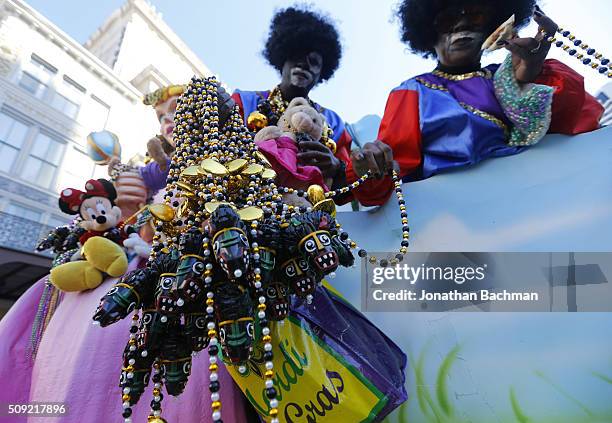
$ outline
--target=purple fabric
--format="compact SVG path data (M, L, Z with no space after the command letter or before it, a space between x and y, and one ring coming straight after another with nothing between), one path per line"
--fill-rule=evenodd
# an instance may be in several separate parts
M449 80L431 73L420 75L418 78L426 81L432 84L443 86L447 88L449 93L459 102L465 103L477 109L490 114L502 120L507 125L511 126L511 123L506 116L495 94L494 81L492 76L499 67L499 65L492 65L486 68L491 72L491 78L475 77L464 80L457 81Z
M41 280L27 291L0 322L0 335L2 339L0 370L1 379L0 402L64 402L69 410L68 415L62 417L3 418L2 422L69 423L84 421L91 423L102 423L122 421L121 393L118 384L122 361L121 356L129 335L130 317L105 328L93 326L91 318L101 298L117 280L108 278L97 289L76 293L66 293L51 320L41 341L36 359L33 364L26 360L25 349L28 345L30 332L43 285ZM207 353L203 351L193 359L192 375L184 393L178 397L164 396L162 416L170 422L212 422L208 387L209 377ZM226 422L245 422L242 395L222 365L219 372L223 405L222 415ZM133 422L144 422L150 410L152 383L133 409ZM130 270L135 268L137 260L130 262Z
M405 401L408 397L405 387L405 370L407 363L407 357L400 348L360 312L347 302L330 291L323 287L318 287L312 304L308 305L296 297L292 298L291 315L304 323L303 324L367 378L379 391L385 394L386 400L385 406L380 410L372 421L377 422L382 421L384 417Z
M406 182L422 179L459 168L476 164L488 158L506 156L519 153L528 147L510 147L507 142L508 138L504 129L490 120L478 115L462 106L461 101L503 120L507 129L512 128L504 114L499 115L501 108L495 96L492 80L480 77L459 81L450 81L428 73L405 81L393 91L414 91L418 93L419 121L420 121L422 162L421 168L402 179ZM436 87L429 87L423 84L422 80L430 84L434 83L449 88L445 90ZM479 90L473 94L468 93L469 89Z
M167 160L166 171L162 171L158 163L154 161L147 164L143 167L139 168L139 172L144 181L150 196L154 195L158 191L166 186L166 181L168 174L170 166L170 160Z

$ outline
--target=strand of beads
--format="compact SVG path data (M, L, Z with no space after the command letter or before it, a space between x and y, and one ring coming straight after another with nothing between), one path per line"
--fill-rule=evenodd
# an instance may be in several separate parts
M194 125L195 105L191 96L183 96L177 100L177 114L186 117L178 123L176 132L177 146L171 161L164 202L168 206L176 209L179 205L177 199L180 192L177 184L180 174L186 167L196 165L195 158L203 153L203 144L205 137L200 133L188 132L189 124ZM152 250L149 260L150 264L160 252L168 252L172 248L178 248L178 230L182 226L194 225L201 222L202 211L200 209L196 211L190 210L188 215L178 218L173 222L176 229L170 228L161 222L157 224L152 244ZM220 410L218 375L216 371L216 363L218 350L214 320L214 315L206 316L209 323L209 352L211 385L210 385L213 414L213 420L221 423ZM161 419L162 383L162 378L159 361L156 360L153 365L154 396L151 405L151 414L148 418L149 422L165 422ZM202 113L202 109L206 109L207 113L217 113L216 106L216 100L209 96L205 100L205 107L200 108L198 112ZM210 118L210 130L216 138L218 131L215 119ZM212 267L209 263L207 280L211 283L210 272ZM212 291L208 290L209 301L212 301ZM148 353L145 349L142 353L143 357ZM206 310L213 310L212 305ZM205 253L211 254L208 248ZM127 408L127 412L131 413L131 409ZM162 322L166 316L161 316ZM201 88L202 82L197 83ZM216 387L212 384L216 381ZM189 89L193 90L191 84Z
M394 169L391 174L391 178L400 210L400 214L402 223L402 237L401 246L398 254L390 260L382 259L378 262L380 266L385 267L390 264L394 265L403 260L403 256L406 254L409 244L409 230L406 207L401 185L401 181L397 172ZM325 193L325 198L332 198L339 195L343 195L357 188L371 177L371 172L368 172L347 187ZM353 241L348 239L348 234L344 232L340 235L344 236L346 241L352 249L358 248L357 244ZM362 258L367 258L369 253L364 249L359 249L358 256ZM379 260L375 257L370 255L369 260L372 265Z
M208 351L209 355L209 381L210 379L209 390L211 393L211 402L212 418L214 422L221 423L221 409L222 405L219 393L220 387L218 372L217 356L219 351L217 334L214 316L214 294L211 288L207 293L207 298L206 302L207 308L207 323L209 343ZM210 271L213 268L211 264L211 269L206 269Z
M49 280L49 275L45 279L44 289L39 303L32 328L27 358L30 359L35 359L39 343L45 328L45 316L53 309L50 304L51 297L56 289Z
M253 240L251 244L252 257L254 270L253 274L255 293L258 299L258 321L263 336L262 340L264 343L264 352L263 357L265 364L265 392L270 404L269 416L271 417L271 423L278 423L278 407L277 392L274 386L273 377L274 379L273 351L271 334L266 313L266 299L261 281L261 275L259 246L257 239L258 232L257 230L258 224L256 220L251 223L251 236ZM239 369L240 373L244 373L247 369Z
M222 422L221 417L221 413L220 384L218 380L218 357L219 351L214 312L214 294L212 286L213 265L208 260L211 255L209 240L208 236L202 239L203 244L204 254L207 260L204 273L204 283L207 291L206 308L206 318L208 342L209 376L209 387L211 403L212 417L215 422Z
M163 398L163 394L161 393L163 382L161 371L161 367L160 362L156 360L153 364L152 379L154 384L153 387L153 398L151 402L151 411L148 417L148 422L153 423L165 423L165 420L161 419L161 402Z
M570 45L565 44L562 40L558 40L554 35L545 34L545 39L548 43L553 44L567 52L570 55L581 61L585 66L589 66L593 69L597 69L600 74L605 75L609 78L612 78L612 72L609 67L610 61L609 59L603 57L603 55L587 45L589 44L584 43L569 31L559 27L556 32L568 39L576 47L582 49L585 53L578 52L578 50Z
M205 266L204 279L205 287L207 291L206 308L206 318L208 342L209 376L209 387L211 403L212 417L214 422L221 422L221 401L219 392L220 388L220 384L218 380L218 355L219 351L214 312L214 293L212 287L212 281L213 267L211 263L207 262ZM202 241L203 243L204 255L207 260L211 257L209 238L207 235Z
M589 47L585 42L584 44L581 40L577 40L575 36L568 31L562 28L558 28L557 32L564 37L569 39L575 46L580 48L586 52L588 56L593 56L596 60L600 61L601 65L606 66L610 63L610 59L604 58L602 54L598 52L593 48Z
M131 416L132 412L131 405L131 389L129 385L134 377L134 369L136 349L136 334L138 330L138 325L139 317L136 312L132 318L132 319L128 344L128 348L125 354L125 358L127 362L127 366L122 370L126 377L122 381L121 388L122 386L122 401L123 411L122 415L124 418L125 423L131 423Z
M266 390L266 395L269 400L270 409L268 413L271 418L271 423L279 423L278 417L278 401L276 398L277 392L274 386L273 350L271 333L268 324L268 320L266 312L265 295L259 296L258 313L259 322L262 328L262 340L264 344L264 355L265 365L264 382Z
M338 196L343 195L352 191L358 187L373 176L370 170L367 173L363 175L354 182L348 186L326 192L325 194L325 198L333 198Z
M396 171L393 171L392 177L394 188L400 211L402 227L402 240L400 246L399 253L389 260L385 259L380 259L379 264L381 267L385 267L390 264L395 265L402 261L404 256L407 252L409 244L409 229L404 197L401 187L401 182ZM364 259L368 254L365 249L360 249L357 254ZM370 256L368 261L374 265L378 260L375 256Z

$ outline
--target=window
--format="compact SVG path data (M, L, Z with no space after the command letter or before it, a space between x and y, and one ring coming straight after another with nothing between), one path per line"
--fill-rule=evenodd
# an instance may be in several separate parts
M74 119L77 115L79 110L79 105L66 97L58 93L56 93L54 97L52 102L52 106L66 115Z
M51 187L63 153L64 147L63 143L57 141L42 133L39 133L32 146L29 156L26 161L21 172L21 177L27 181L47 189Z
M58 190L68 187L73 187L81 190L86 180L92 179L95 165L89 157L84 152L74 148L69 148L65 155L64 163L57 185Z
M51 80L58 70L47 63L36 55L32 55L29 63L25 65L18 85L39 99L43 98L49 85Z
M27 91L39 99L43 97L47 87L46 84L44 84L32 75L24 71L20 80L19 85Z
M24 143L28 129L28 126L19 121L16 120L4 113L0 113L0 171L10 172L15 162Z
M29 220L37 222L40 221L42 214L41 212L35 209L16 203L10 202L4 211L9 214Z
M80 108L81 100L86 89L64 74L64 76L62 83L55 95L52 101L51 105L73 119L76 118Z

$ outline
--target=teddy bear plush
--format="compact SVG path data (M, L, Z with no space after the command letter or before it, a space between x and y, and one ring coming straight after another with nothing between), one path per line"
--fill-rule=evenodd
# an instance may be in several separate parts
M331 178L324 178L319 168L315 166L300 166L297 161L298 147L297 142L304 138L313 141L318 141L322 139L326 125L325 117L320 113L304 98L298 97L291 101L279 119L277 126L268 126L260 130L255 136L255 141L259 149L266 157L278 175L277 180L279 185L296 189L307 190L310 185L320 185L327 191L332 183Z
M114 277L119 277L126 272L128 265L126 253L122 243L130 237L123 228L121 209L114 204L117 195L114 187L110 181L103 179L91 179L85 183L85 192L70 187L63 190L59 199L59 207L65 213L72 215L79 215L82 219L80 225L85 231L79 238L81 250L71 261L53 268L50 273L50 282L63 291L81 291L95 288L103 281L105 274Z

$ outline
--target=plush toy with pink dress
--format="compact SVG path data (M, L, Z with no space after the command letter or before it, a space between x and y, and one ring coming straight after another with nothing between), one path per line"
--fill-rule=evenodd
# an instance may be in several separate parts
M331 178L324 178L319 168L315 166L303 166L298 163L297 155L299 151L298 142L303 141L317 141L326 142L328 129L324 116L320 113L304 98L298 97L292 100L278 121L278 126L268 126L262 129L256 134L255 139L258 148L266 157L277 174L277 183L281 186L305 190L312 185L320 185L326 192L331 186L332 182Z

